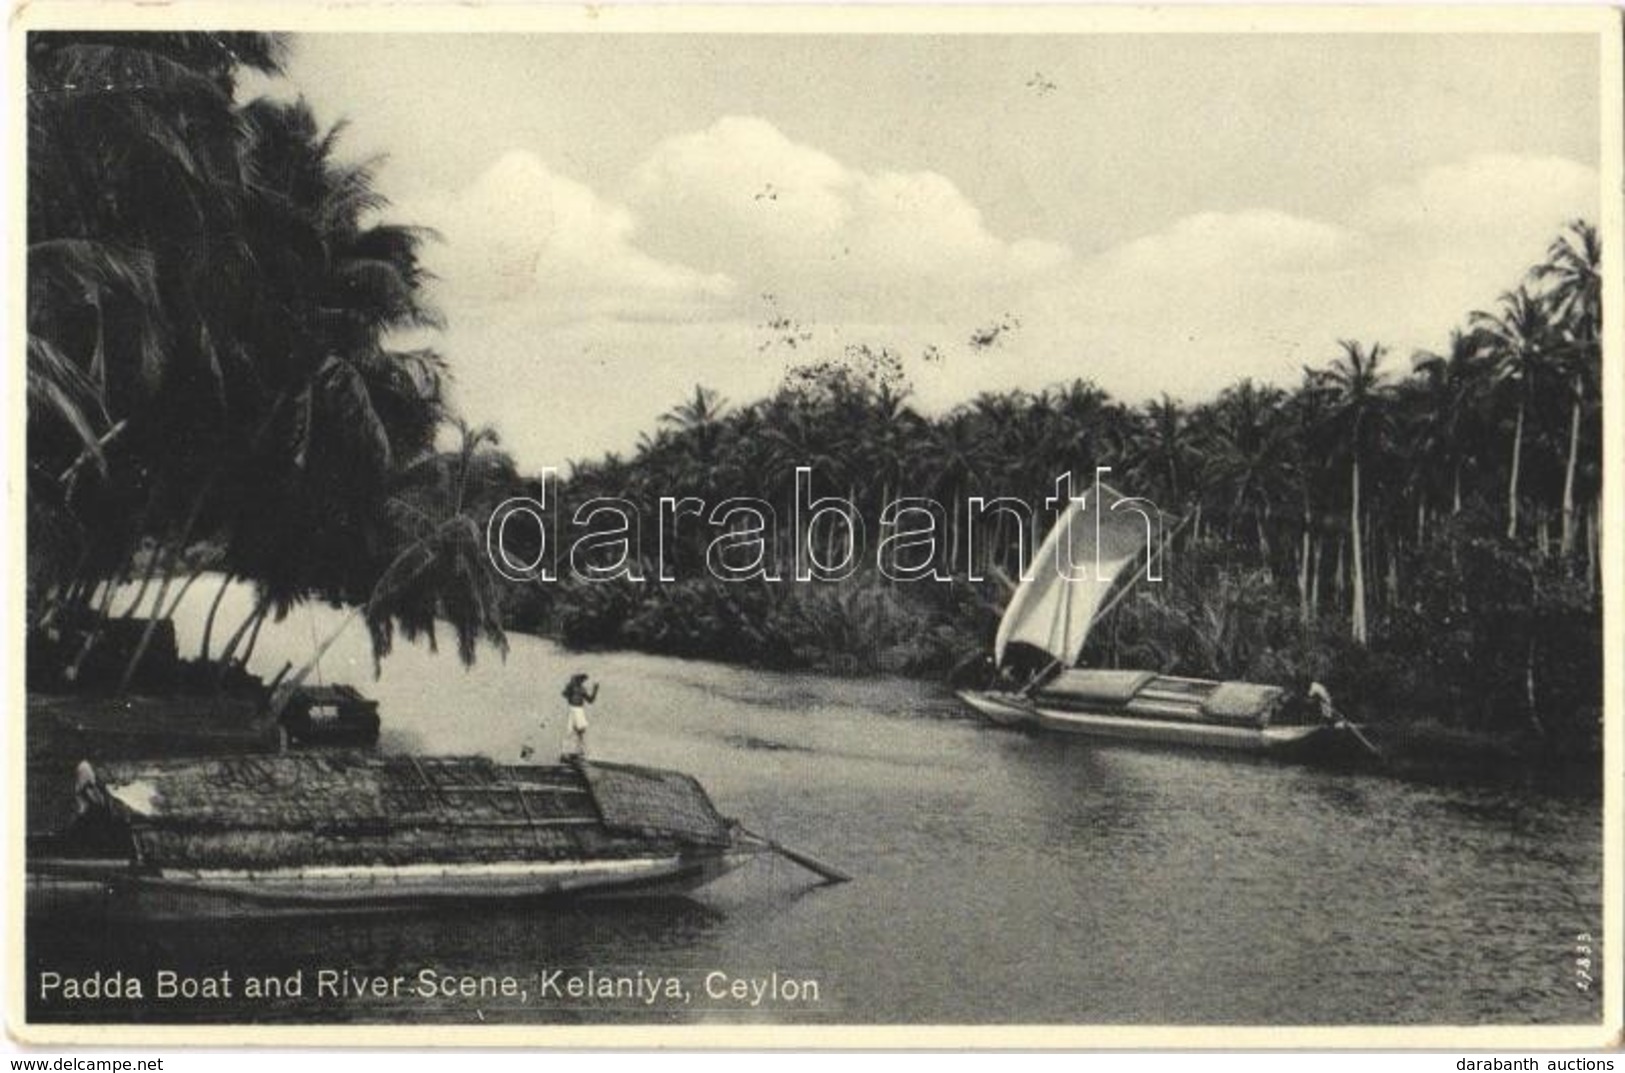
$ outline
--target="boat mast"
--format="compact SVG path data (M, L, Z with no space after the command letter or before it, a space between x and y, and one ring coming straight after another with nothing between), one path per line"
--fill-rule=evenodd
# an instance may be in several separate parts
M1147 552L1135 572L1108 601L1097 608L1084 630L1085 639L1103 619L1122 602L1142 577L1147 575L1153 562L1165 556L1173 540L1194 515L1188 514L1181 518L1161 542L1154 554ZM1066 585L1058 608L1060 640L1059 651L1069 652L1072 586ZM1027 696L1051 675L1063 662L1062 658L1055 657L1033 676L1020 690L1020 695ZM1051 638L1055 638L1056 628L1052 623Z
M1192 515L1185 515L1175 526L1163 540L1155 555L1147 554L1139 568L1135 572L1110 600L1097 609L1089 624L1089 632L1125 598L1142 577L1148 574L1151 565L1156 559L1164 557L1174 538L1182 529Z

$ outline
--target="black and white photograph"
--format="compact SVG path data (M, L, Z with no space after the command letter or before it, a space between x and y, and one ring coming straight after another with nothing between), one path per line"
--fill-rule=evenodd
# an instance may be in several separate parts
M1617 462L1621 24L1619 11L912 9L295 9L58 4L14 19L12 597L13 701L11 1030L27 1039L299 1044L310 1029L374 1030L373 1041L616 1042L837 1046L853 1028L878 1045L1084 1045L1162 1027L1179 1039L1450 1044L1495 1027L1555 1046L1600 1047L1620 1032L1619 508Z

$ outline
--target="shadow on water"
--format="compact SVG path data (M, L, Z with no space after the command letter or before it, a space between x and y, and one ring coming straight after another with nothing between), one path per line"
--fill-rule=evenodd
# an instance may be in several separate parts
M765 751L781 751L812 752L813 750L804 746L742 734L723 735L721 740L730 745L743 749Z

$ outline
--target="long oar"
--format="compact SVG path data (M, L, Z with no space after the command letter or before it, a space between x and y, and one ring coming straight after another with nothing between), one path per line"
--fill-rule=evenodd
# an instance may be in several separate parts
M831 884L851 881L852 876L807 854L795 850L753 831L743 830L744 834L759 841L776 853L818 875Z
M1334 707L1331 710L1338 722L1333 725L1347 730L1374 756L1381 761L1387 759L1382 751L1364 735L1357 725Z

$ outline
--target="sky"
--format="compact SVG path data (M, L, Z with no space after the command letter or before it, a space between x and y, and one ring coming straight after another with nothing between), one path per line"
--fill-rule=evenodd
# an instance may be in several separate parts
M378 185L394 202L388 218L433 227L442 238L426 252L448 328L432 341L451 362L457 407L471 422L492 424L525 470L629 450L700 382L739 404L770 393L794 364L843 354L849 346L890 347L903 357L918 409L936 414L987 390L1042 387L1083 376L1132 404L1163 394L1198 402L1243 377L1287 385L1332 358L1342 337L1386 344L1396 373L1519 280L1568 219L1599 212L1598 38L1556 35L298 35L285 78L244 90L308 98L323 122L343 121L347 155L387 154Z

